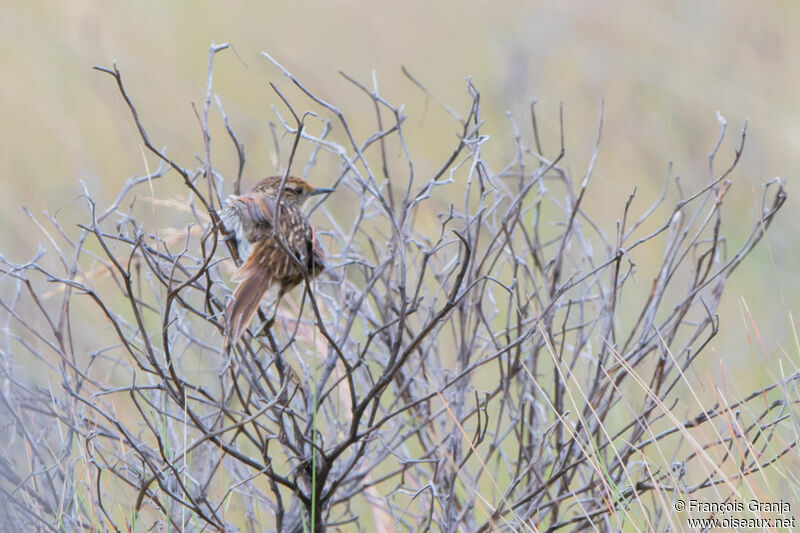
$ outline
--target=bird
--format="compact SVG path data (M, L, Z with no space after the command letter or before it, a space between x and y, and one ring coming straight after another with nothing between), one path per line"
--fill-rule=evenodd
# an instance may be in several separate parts
M271 176L260 181L246 194L229 197L221 215L224 235L234 243L233 250L238 257L237 265L243 262L230 279L238 285L225 313L226 344L236 344L259 306L263 297L274 282L279 288L273 320L282 297L304 280L303 264L309 279L316 277L325 269L325 255L317 241L314 228L301 208L306 200L312 196L331 193L333 189L315 187L302 178L296 177Z

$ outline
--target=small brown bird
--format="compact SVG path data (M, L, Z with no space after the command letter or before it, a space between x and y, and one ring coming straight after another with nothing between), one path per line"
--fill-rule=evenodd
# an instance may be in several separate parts
M324 254L316 239L314 229L301 207L309 197L332 192L332 189L316 188L301 178L287 177L277 206L282 176L274 176L263 179L246 194L229 197L221 217L229 240L233 238L240 261L245 261L231 279L239 284L226 311L226 334L230 343L235 344L259 307L261 300L273 282L280 284L275 313L282 296L304 280L303 272L295 260L287 254L286 247L306 268L310 279L324 271ZM279 239L281 232L286 246L282 246ZM275 220L276 213L280 219Z

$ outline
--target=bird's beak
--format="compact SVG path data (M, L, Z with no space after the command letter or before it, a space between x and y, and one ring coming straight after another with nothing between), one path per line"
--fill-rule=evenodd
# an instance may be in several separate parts
M330 193L334 191L334 189L330 188L317 188L312 191L308 193L308 196L312 196Z

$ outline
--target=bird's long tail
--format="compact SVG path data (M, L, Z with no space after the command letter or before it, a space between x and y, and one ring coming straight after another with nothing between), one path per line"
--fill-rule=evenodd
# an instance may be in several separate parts
M261 300L271 284L272 278L268 271L258 264L251 256L231 279L235 281L241 281L234 293L233 299L226 312L226 325L227 341L232 345L238 341L242 333L259 307Z

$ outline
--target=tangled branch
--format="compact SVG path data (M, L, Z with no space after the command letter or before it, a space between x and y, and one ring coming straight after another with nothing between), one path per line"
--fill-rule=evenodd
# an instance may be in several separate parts
M577 183L567 170L562 117L558 151L545 154L533 104L530 147L511 116L516 152L504 168L494 170L482 154L486 143L478 89L468 80L469 104L462 115L445 106L459 124L454 147L435 172L426 176L407 145L404 108L384 99L374 78L370 86L342 73L368 99L379 129L358 140L345 115L264 53L311 110L300 114L272 83L293 123L274 108L278 123L293 140L282 174L299 165L298 146L311 146L304 177L324 159L339 169L331 184L351 209L313 206L330 265L326 275L304 285L268 325L263 312L230 355L223 350L223 317L235 249L222 250L218 208L226 191L238 194L247 158L218 96L214 102L238 158L230 177L212 162L210 122L214 57L228 46L211 44L205 104L195 112L204 137L199 167L191 169L154 145L117 67L97 69L112 77L147 150L161 162L157 171L128 179L111 205L101 211L84 186L85 222L74 228L62 228L57 217L28 214L43 238L39 253L21 264L1 255L3 323L2 386L5 435L0 463L0 506L16 528L119 530L170 526L178 530L324 530L328 528L380 530L555 531L578 526L663 530L675 520L664 501L712 487L724 498L738 495L751 476L793 452L797 441L787 438L798 373L738 400L724 398L709 408L679 396L692 388L686 373L719 331L717 311L726 280L763 237L787 198L781 180L766 182L761 212L741 246L730 254L722 230L723 209L746 138L746 123L731 162L718 172L726 123L709 157L709 181L699 190L686 196L669 174L661 198L644 209L632 191L610 236L586 212L604 119L602 109L595 148L583 178ZM181 225L149 230L135 210L137 197L168 208ZM186 190L184 199L162 199L143 191L177 174ZM662 259L655 270L637 268L636 261L659 254ZM414 86L435 102L427 88L404 69ZM309 116L322 122L318 134L304 123Z

